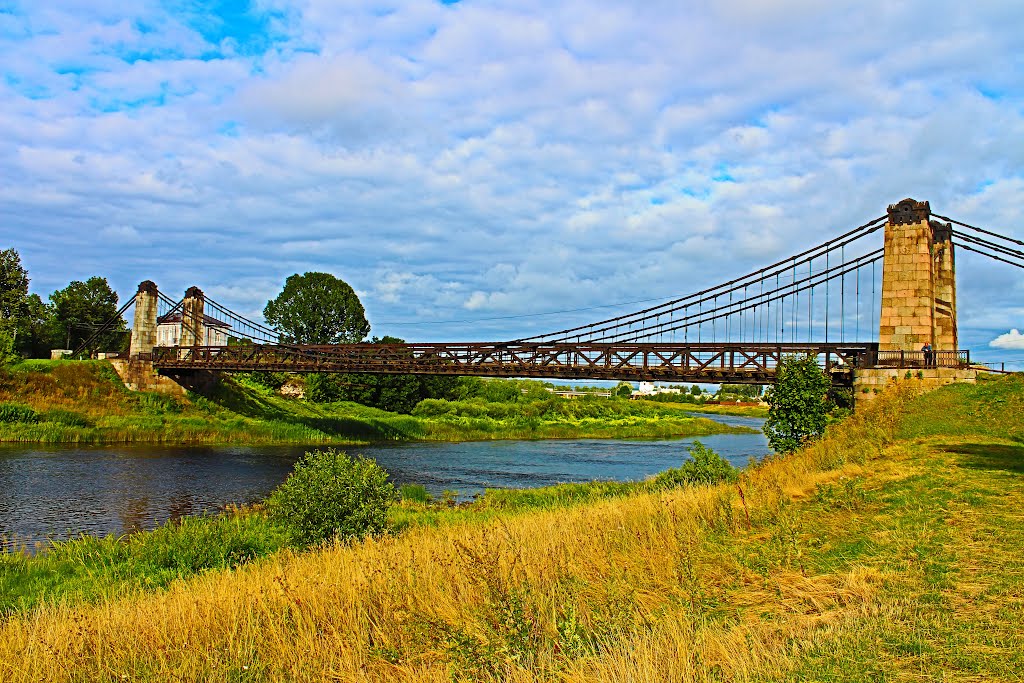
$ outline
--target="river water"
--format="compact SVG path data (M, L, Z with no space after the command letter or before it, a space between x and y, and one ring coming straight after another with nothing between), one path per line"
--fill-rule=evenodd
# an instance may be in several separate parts
M83 533L106 535L153 528L171 519L260 500L287 477L295 461L309 446L172 446L136 445L93 447L0 447L0 546L30 545L48 538L63 539ZM406 443L353 447L346 450L371 457L388 471L396 484L419 483L435 494L454 489L463 500L488 488L519 488L595 480L638 480L682 463L693 438L664 440L608 440L604 439L427 443ZM737 466L745 466L751 458L761 458L770 451L761 431L755 434L721 434L698 438ZM761 429L762 419L715 415L715 421Z

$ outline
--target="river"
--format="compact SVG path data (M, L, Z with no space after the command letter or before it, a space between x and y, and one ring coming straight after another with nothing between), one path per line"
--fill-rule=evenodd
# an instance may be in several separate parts
M296 459L310 446L166 446L146 445L92 447L8 446L0 448L0 546L30 545L48 538L63 539L83 533L107 535L152 528L171 519L260 500L287 477ZM373 458L388 471L396 484L419 483L435 494L454 489L463 500L488 488L519 488L595 480L638 480L682 463L693 438L666 440L608 440L604 439L377 444L346 449ZM758 434L723 434L700 437L701 441L737 466L745 466L751 458L760 458L769 452L765 436ZM714 415L715 421L761 429L762 419Z

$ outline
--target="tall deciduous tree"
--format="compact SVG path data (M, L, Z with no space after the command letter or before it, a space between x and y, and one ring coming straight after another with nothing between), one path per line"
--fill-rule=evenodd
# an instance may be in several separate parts
M64 348L75 349L118 313L118 296L111 288L105 278L94 276L85 281L73 281L65 288L50 295L50 313L48 328L51 343L62 344ZM90 353L99 350L120 350L126 339L127 324L122 317L118 317L109 328L90 343L87 349Z
M47 334L47 322L50 316L50 309L42 300L39 295L34 293L27 296L25 302L25 311L18 325L16 349L22 356L30 358L47 358L50 346Z
M781 361L776 370L776 383L764 394L769 406L769 413L763 429L772 448L779 453L792 452L808 441L820 435L828 422L828 404L827 397L831 384L829 379L818 365L814 357L788 356Z
M14 360L18 330L26 311L26 302L29 279L26 269L22 266L19 253L12 248L0 251L0 362Z
M29 279L27 271L22 265L19 253L12 248L0 251L0 321L13 324L23 313L28 290Z
M274 299L268 302L264 310L265 319L282 333L282 341L290 343L316 344L356 343L364 340L371 327L366 319L364 309L355 292L347 283L328 273L308 272L302 275L295 274L287 278L283 291Z
M351 401L393 412L410 413L420 401L426 398L453 398L459 381L458 377L445 375L439 376L384 374L309 374L307 378L307 398L316 402ZM385 336L370 341L376 344L402 344L403 340L395 337Z

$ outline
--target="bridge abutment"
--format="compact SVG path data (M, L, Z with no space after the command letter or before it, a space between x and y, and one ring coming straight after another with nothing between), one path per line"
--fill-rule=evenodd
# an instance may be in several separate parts
M914 370L891 368L868 368L855 370L853 381L853 393L855 410L861 410L887 388L899 382L916 382L924 391L930 391L952 383L976 383L977 371L970 368L947 368L937 367Z
M134 391L151 391L174 395L184 395L185 389L173 380L155 373L151 356L153 349L157 344L158 306L158 289L156 284L148 280L140 283L135 299L133 324L128 359L110 359L111 364L126 387Z

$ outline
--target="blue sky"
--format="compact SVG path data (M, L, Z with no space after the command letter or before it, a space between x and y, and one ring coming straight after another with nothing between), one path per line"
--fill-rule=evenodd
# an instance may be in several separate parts
M0 0L0 246L18 248L39 294L100 273L126 297L145 278L173 295L194 284L233 308L255 316L291 273L327 269L359 291L376 332L422 341L514 338L624 312L628 306L543 316L532 314L684 294L749 271L883 213L886 205L908 196L929 200L936 211L1024 238L1024 4L1003 2L836 2L731 0L720 2L328 2L57 1L44 3ZM1001 339L991 357L1024 356L1024 283L1022 272L962 256L958 264L962 337L974 349Z

